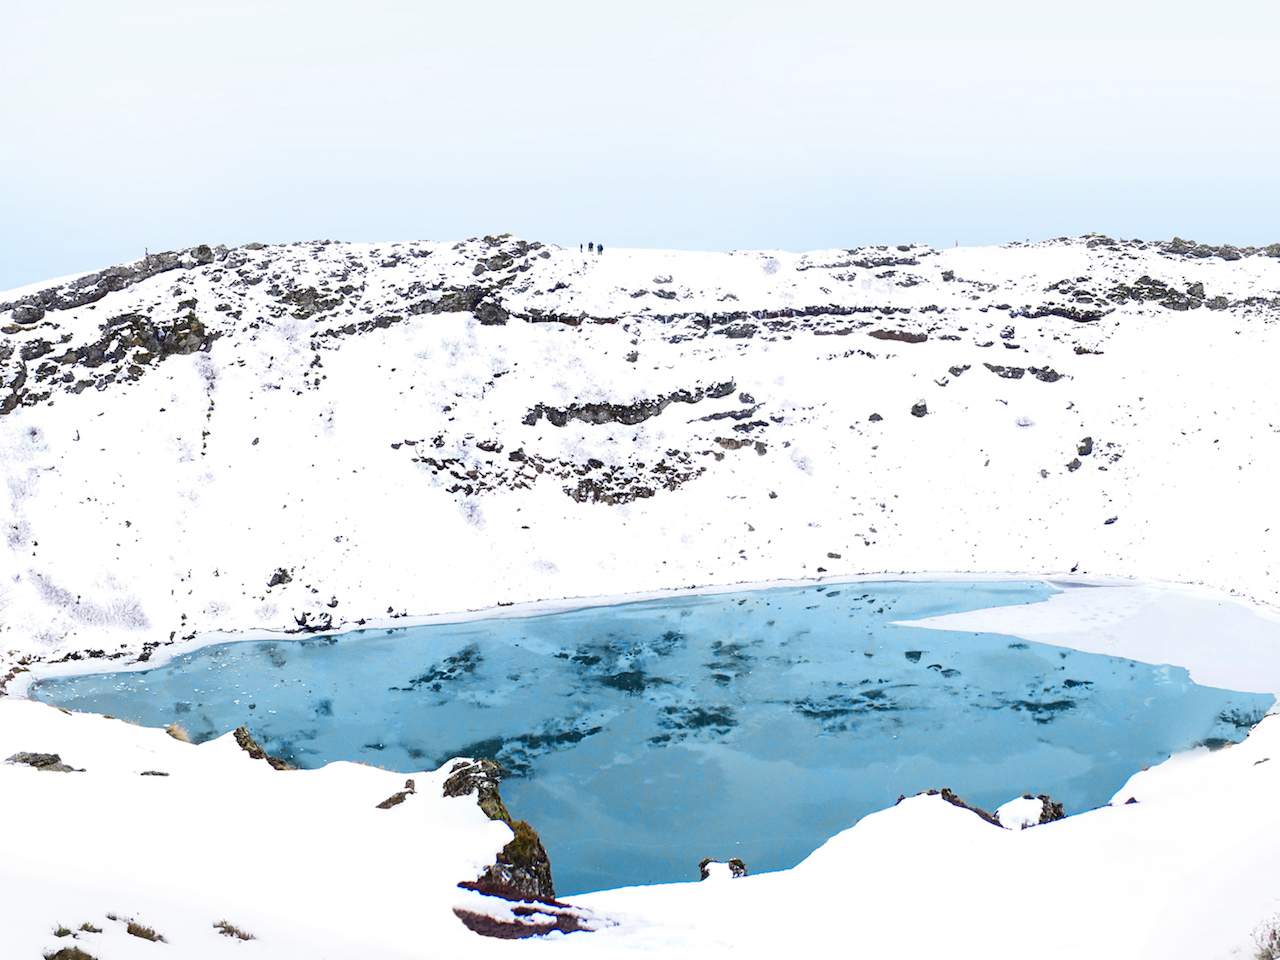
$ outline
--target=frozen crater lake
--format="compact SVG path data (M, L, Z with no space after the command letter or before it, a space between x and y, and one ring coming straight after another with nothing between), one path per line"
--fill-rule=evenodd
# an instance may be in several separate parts
M405 772L432 769L457 756L495 758L509 771L502 792L514 816L530 821L543 835L562 895L635 884L695 879L701 857L741 857L754 872L790 867L860 817L924 788L949 786L970 802L991 808L1026 792L1051 794L1074 813L1107 803L1130 775L1187 748L1242 740L1274 698L1196 685L1185 670L1047 646L1004 635L924 629L894 622L1046 599L1057 590L1044 582L947 582L852 583L678 597L535 616L446 623L293 640L238 642L205 647L150 670L49 678L32 685L33 698L159 727L177 721L202 741L247 723L268 750L306 768L349 759Z

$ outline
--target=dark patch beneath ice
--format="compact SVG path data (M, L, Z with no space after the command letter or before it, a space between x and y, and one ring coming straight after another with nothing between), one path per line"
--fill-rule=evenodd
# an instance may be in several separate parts
M472 644L459 653L447 657L438 665L411 679L406 686L390 687L391 691L406 692L425 687L435 692L440 692L445 685L465 676L474 674L484 659L478 647Z

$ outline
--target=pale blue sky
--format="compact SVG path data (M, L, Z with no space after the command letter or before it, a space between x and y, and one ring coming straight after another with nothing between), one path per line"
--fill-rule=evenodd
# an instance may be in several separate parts
M553 242L603 241L613 246L810 248L876 242L992 242L1086 232L1246 243L1280 241L1280 76L1274 54L1280 11L1270 0L1130 2L851 2L464 0L0 0L0 288L134 258L143 252L199 243L336 239L445 239L505 230Z

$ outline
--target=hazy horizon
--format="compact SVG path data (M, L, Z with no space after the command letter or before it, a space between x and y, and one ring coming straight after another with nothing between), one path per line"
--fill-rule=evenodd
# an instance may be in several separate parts
M107 6L82 0L16 0L0 11L0 30L14 39L0 68L7 94L0 102L0 221L0 290L137 258L144 250L251 241L449 239L508 231L551 243L696 249L814 249L876 243L996 243L1098 232L1116 236L1259 245L1280 241L1280 195L1273 176L1280 158L1280 88L1268 47L1280 13L1251 0L1212 20L1190 3L1116 5L1087 0L1062 16L1001 0L957 6L926 0L908 10L815 2L654 2L641 9L571 0L543 5L296 2L122 0Z

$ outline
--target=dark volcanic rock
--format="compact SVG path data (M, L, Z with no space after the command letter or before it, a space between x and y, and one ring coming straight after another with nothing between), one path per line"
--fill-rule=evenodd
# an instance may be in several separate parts
M1201 259L1215 257L1229 261L1238 260L1244 257L1259 255L1276 258L1280 256L1280 243L1260 247L1250 246L1238 247L1231 245L1215 245L1199 243L1176 237L1160 246L1160 252L1165 255Z
M114 382L136 380L167 357L209 350L221 333L211 331L193 314L167 321L157 321L144 314L130 313L115 317L101 325L99 339L55 354L43 341L24 344L25 359L20 362L15 375L7 386L0 384L0 415L7 414L21 405L33 405L48 399L54 390L78 393L90 386L100 389ZM32 376L28 376L27 360L41 359Z
M110 293L122 290L158 274L179 269L190 269L212 263L227 257L227 248L220 246L201 245L187 250L163 252L149 255L133 264L115 266L79 277L60 285L47 288L6 303L0 303L0 312L19 307L29 307L40 312L34 319L39 319L46 310L65 310L100 301Z
M1205 295L1203 284L1198 282L1190 285L1185 292L1157 279L1144 274L1132 284L1117 284L1107 295L1108 299L1116 303L1137 302L1156 302L1166 309L1181 311L1197 308L1204 305Z
M1111 311L1103 309L1089 309L1065 305L1048 304L1037 307L1027 307L1016 313L1017 316L1033 319L1056 316L1071 320L1080 323L1096 322L1106 316Z
M375 806L378 809L391 809L403 803L408 797L416 792L415 782L412 778L406 781L404 789L396 792Z
M748 869L745 863L739 858L732 858L727 861L720 861L707 857L700 861L699 866L700 880L706 880L711 876L709 866L714 863L724 863L729 867L731 878L740 878L748 875Z
M12 308L12 318L15 322L25 324L35 323L42 319L45 313L44 307L37 304L20 304Z
M484 298L487 290L479 286L470 286L463 288L458 288L448 292L436 301L423 301L410 308L411 313L427 313L434 314L454 312L473 312Z
M939 789L931 789L915 795L939 796L948 803L971 812L975 814L985 821L995 826L1003 829L997 817L990 812L967 803L947 787ZM899 803L906 799L906 795L900 795L897 801Z
M1005 379L1020 379L1024 376L1026 372L1025 368L999 365L988 363L982 364L992 372Z
M924 333L907 331L895 329L878 329L869 332L869 336L883 340L897 341L914 344L924 342L928 339L928 335Z
M325 294L313 286L290 291L281 297L281 302L293 308L291 315L298 319L306 319L335 309L343 303L344 299L341 294Z
M1052 383L1062 379L1063 375L1049 367L1029 367L1028 371L1040 381Z
M598 402L570 405L566 407L553 407L540 403L530 409L522 421L526 426L534 426L544 417L555 426L564 427L572 420L593 424L601 424L615 422L630 425L635 425L660 414L672 403L697 403L706 398L719 399L731 393L737 388L733 381L727 381L708 388L699 387L692 391L679 390L657 398L639 400L629 404Z
M477 304L473 312L477 320L483 325L502 325L507 323L510 313L493 300L487 299Z
M583 908L555 901L538 902L524 901L509 908L511 919L499 912L489 913L458 907L454 907L454 913L469 930L481 936L502 939L521 939L545 935L555 932L566 934L597 929L602 924L591 912Z
M19 752L7 758L7 763L31 766L35 769L46 772L84 772L82 768L74 768L62 762L60 755L34 752Z

